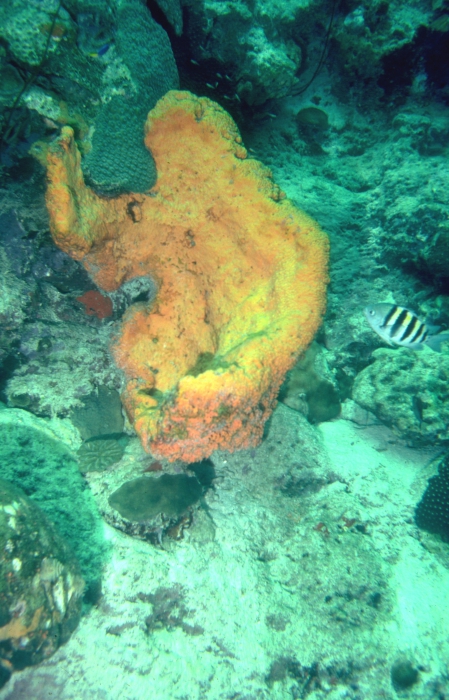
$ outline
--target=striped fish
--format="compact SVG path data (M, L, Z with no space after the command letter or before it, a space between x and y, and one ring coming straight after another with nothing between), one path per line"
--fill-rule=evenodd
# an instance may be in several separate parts
M449 332L445 332L432 336L439 328L429 326L418 318L414 313L403 307L386 303L379 303L365 308L365 316L372 329L387 343L391 346L400 346L418 350L426 345L435 351L440 352L442 343L449 341Z

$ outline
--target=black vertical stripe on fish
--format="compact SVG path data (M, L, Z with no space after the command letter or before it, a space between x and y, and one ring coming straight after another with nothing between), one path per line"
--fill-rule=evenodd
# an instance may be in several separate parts
M383 328L387 326L389 322L395 315L399 310L399 307L398 307L394 305L392 307L385 317L380 327Z
M419 342L424 342L426 339L428 335L427 328L426 330L425 324L421 323L420 327L413 337L413 338L409 341L413 343L418 341L419 338Z
M416 329L417 324L418 326L418 335L424 325L419 321L417 317L411 314L410 315L410 319L409 323L405 326L404 331L400 339L401 342L407 339ZM413 343L413 338L412 341Z
M390 331L390 337L392 338L396 336L400 330L406 318L407 318L408 312L406 309L403 309L395 320Z

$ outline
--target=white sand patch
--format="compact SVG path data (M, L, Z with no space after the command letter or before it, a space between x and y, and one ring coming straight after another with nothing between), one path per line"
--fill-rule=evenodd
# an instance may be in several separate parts
M412 514L428 479L431 453L409 449L381 426L360 427L343 419L312 428L301 415L281 405L275 412L267 440L256 450L213 456L217 478L193 526L180 541L163 540L164 550L107 528L114 554L104 573L102 600L83 620L67 644L48 661L17 674L0 693L0 700L49 698L49 687L60 700L161 700L286 699L394 698L389 675L392 662L404 656L422 670L412 697L429 700L449 655L449 643L444 621L449 619L449 570L421 544Z

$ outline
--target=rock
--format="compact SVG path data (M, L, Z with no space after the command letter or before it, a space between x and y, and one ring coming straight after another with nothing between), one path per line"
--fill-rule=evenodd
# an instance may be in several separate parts
M419 352L403 349L393 350L380 348L373 352L374 362L357 375L353 389L353 399L361 406L374 414L403 438L417 445L434 445L446 443L449 439L449 356L426 350Z
M306 352L297 362L287 375L286 379L280 391L279 400L291 408L304 414L310 423L318 423L336 418L340 414L341 406L338 392L332 380L332 375L327 365L325 357L318 344L314 342Z
M106 386L101 385L92 393L82 399L82 407L78 407L73 410L71 417L72 422L78 429L83 440L87 440L93 437L118 433L122 433L124 424L119 393L115 389L111 389Z
M302 8L296 12L287 12L272 3L262 5L258 3L252 4L232 1L224 3L215 0L204 4L194 3L190 6L194 19L190 33L193 40L201 26L201 33L196 41L195 58L200 61L207 60L219 60L235 77L238 99L250 105L261 105L269 99L276 99L291 94L299 84L298 75L305 62L302 47L291 37L294 32L293 28L298 14L302 17L308 13Z
M89 597L100 585L103 566L108 548L104 538L103 527L95 502L83 479L75 456L53 431L54 422L38 419L25 411L4 409L0 414L0 478L19 486L47 516L73 551L79 563ZM60 434L71 435L61 429Z
M81 611L81 600L84 584L77 561L69 547L40 509L20 488L0 479L0 668L0 684L4 683L12 672L37 663L50 656L67 640L79 622Z

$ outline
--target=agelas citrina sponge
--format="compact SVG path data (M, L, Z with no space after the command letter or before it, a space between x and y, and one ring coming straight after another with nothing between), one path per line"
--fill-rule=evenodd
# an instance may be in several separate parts
M249 159L234 121L218 104L187 92L168 92L148 115L145 144L155 159L158 175L157 184L147 196L135 194L105 200L96 196L83 182L72 132L68 127L46 153L48 180L47 201L53 238L64 251L83 262L98 286L111 293L129 280L148 274L159 288L154 303L134 303L127 311L114 341L113 354L127 381L122 401L144 446L158 456L194 462L210 455L217 448L232 450L256 445L262 438L264 424L271 414L282 379L312 340L324 313L327 280L328 238L314 221L293 205L273 182L270 171L254 159Z

